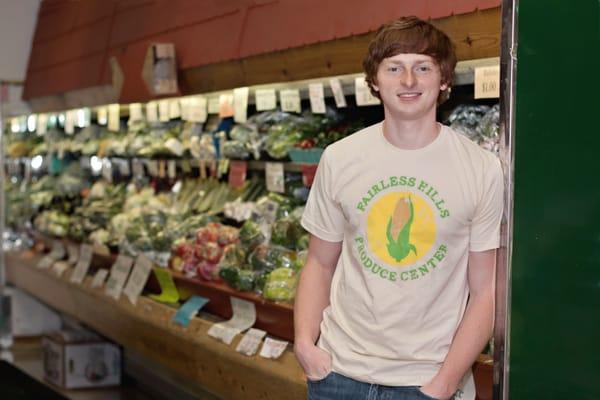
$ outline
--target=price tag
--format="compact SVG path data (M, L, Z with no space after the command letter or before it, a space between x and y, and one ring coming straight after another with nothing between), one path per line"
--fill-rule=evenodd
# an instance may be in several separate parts
M65 114L65 118L64 129L65 133L71 135L74 133L75 123L75 119L76 115L74 110L67 110Z
M161 160L159 161L158 162L158 177L162 179L163 178L165 178L166 174L166 164L165 160Z
M158 104L155 102L148 102L146 106L146 118L148 122L158 122Z
M168 100L162 100L158 102L159 117L159 121L162 122L167 122L171 119L169 118L170 114L170 101Z
M118 132L120 129L120 108L119 104L110 104L108 110L108 130L115 132Z
M219 112L220 107L219 98L217 97L212 98L208 99L208 114L218 114Z
M106 269L99 269L96 273L92 281L91 287L94 288L101 288L104 284L105 281L108 274L108 270Z
M133 123L134 122L143 121L142 104L140 103L133 103L129 105L129 124Z
M244 161L231 161L230 164L228 182L229 180L229 185L235 188L238 188L243 186L246 180L247 170L247 163Z
M248 331L241 340L236 348L236 351L245 355L250 356L255 355L259 348L263 338L266 336L266 332L262 330L252 328L248 330Z
M133 172L135 177L139 177L144 175L144 169L143 164L141 160L134 159L133 161L132 159L132 166Z
M229 94L221 94L219 97L219 117L223 118L230 117L234 116L233 101L233 93Z
M233 315L231 319L225 322L215 324L209 329L208 334L210 336L220 340L229 345L233 339L237 334L246 330L253 326L256 321L256 311L254 303L247 301L231 297L231 304L233 312Z
M474 73L474 80L475 92L474 97L475 99L484 98L499 98L500 92L500 66L491 66L489 67L476 67Z
M99 107L97 110L97 123L100 125L106 125L108 121L108 111L107 107Z
M46 114L39 114L37 119L36 128L36 132L38 136L44 135L47 131L48 115Z
M139 297L148 279L153 267L152 261L142 254L137 257L131 274L123 291L123 292L132 304L136 305Z
M181 166L183 173L187 174L191 173L191 165L189 160L185 159L181 161Z
M301 103L300 94L299 90L295 89L280 90L280 102L282 111L286 112L290 112L301 113Z
M311 111L315 114L324 114L326 110L324 98L324 89L322 83L314 83L309 85L309 96L311 107Z
M233 92L234 98L233 102L234 106L234 121L238 123L243 123L247 121L247 113L249 90L248 86L241 88L236 88Z
M125 176L129 176L131 173L129 163L129 161L125 159L120 159L122 160L118 160L118 166L120 175Z
M276 98L276 94L274 89L257 89L255 93L256 110L261 111L272 110L276 108L277 104Z
M168 163L168 176L170 179L174 179L176 176L176 161L174 160L169 160Z
M317 168L317 164L305 164L301 166L302 172L302 176L303 184L307 187L311 187L313 183Z
M120 254L117 258L111 269L110 275L106 284L105 294L117 300L118 300L121 294L126 280L132 267L133 261L130 257L126 256Z
M86 244L82 244L80 248L79 255L79 259L76 265L73 273L70 278L71 283L81 284L83 281L86 275L91 263L93 255L93 250L92 246Z
M37 268L42 269L47 269L51 267L53 263L59 260L63 259L66 253L64 246L61 241L54 241L52 245L52 249L50 253L42 258L37 264Z
M174 99L176 100L170 100L169 103L169 118L172 119L180 118L181 116L181 110L179 100Z
M333 78L329 80L329 82L336 104L337 108L343 108L347 106L346 101L340 81L338 78Z
M111 161L107 158L104 158L102 164L102 174L105 179L109 182L112 183L112 165Z
M276 359L280 357L288 346L288 341L283 341L277 340L267 337L264 342L260 354L261 357L272 359Z
M58 261L53 264L52 269L56 276L61 277L64 273L69 267L69 264L65 261Z
M148 169L150 176L155 177L158 175L158 161L154 160L146 160L146 165Z
M285 192L284 181L284 163L277 163L267 162L265 165L266 178L266 182L267 190L274 192L283 193Z
M207 120L207 100L205 97L197 96L189 99L188 102L188 120L192 122L203 123Z
M359 106L365 106L376 105L380 104L380 100L371 94L370 90L365 80L364 76L355 78L355 90L356 104Z
M193 295L177 312L173 318L173 322L180 325L184 327L188 327L191 320L193 318L197 315L198 311L202 309L209 301L209 299L202 297Z
M179 301L179 294L176 287L171 274L168 270L160 268L154 268L153 270L156 278L157 278L161 291L160 295L150 295L150 299L151 298L157 301L165 303L174 304Z
M77 263L79 256L79 248L74 244L69 243L67 246L67 250L68 258L67 263L70 265L75 265L75 263Z

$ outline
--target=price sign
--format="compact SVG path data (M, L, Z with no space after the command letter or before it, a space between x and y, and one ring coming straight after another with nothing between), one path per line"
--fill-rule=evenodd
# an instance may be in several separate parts
M150 298L160 302L172 304L179 302L179 294L176 287L170 272L168 270L160 268L154 268L154 273L159 283L161 290L160 295L150 295Z
M148 279L153 267L152 261L142 254L140 254L137 258L131 274L123 291L123 292L131 303L135 305Z
M182 326L187 327L192 319L197 315L198 311L202 309L209 301L209 299L199 296L193 295L177 312L173 318L173 322Z
M356 102L358 106L364 106L377 105L381 103L379 99L372 95L364 77L356 77L355 80L355 92Z
M174 99L176 100L170 100L169 103L169 119L173 119L180 118L181 114L181 109L179 101L179 100Z
M100 125L106 125L108 121L108 111L107 107L99 107L97 110L97 123Z
M246 330L253 326L256 321L256 311L254 303L247 301L231 297L231 302L233 313L233 315L231 319L225 322L215 324L209 329L208 334L210 336L220 340L227 344L231 344L232 340L237 334Z
M74 133L76 112L74 111L76 110L70 110L65 112L65 122L64 127L65 133L71 135Z
M209 99L208 100L208 105L207 103L208 110L208 114L218 114L219 112L220 106L219 99L218 97L214 97Z
M42 258L37 264L37 268L42 269L47 269L51 267L53 263L59 260L63 259L66 253L64 246L61 241L54 241L52 245L52 249L50 253Z
M79 259L76 265L73 273L70 278L71 283L81 284L85 277L90 266L93 255L93 250L92 246L86 244L82 244L79 251Z
M248 331L241 340L236 349L236 351L245 355L250 356L255 355L261 343L263 338L266 336L266 332L262 330L252 328L248 330Z
M234 121L238 123L243 123L247 121L247 111L248 101L249 89L250 88L246 87L234 89Z
M155 102L148 102L146 108L146 118L148 122L157 122L159 118L158 117L158 104Z
M192 122L203 123L207 120L207 100L205 97L197 96L189 99L188 102L188 120Z
M120 130L120 108L119 104L111 104L108 108L108 128L110 131L117 132Z
M259 89L255 91L255 97L256 107L257 111L263 111L275 109L277 104L276 98L276 94L274 89Z
M475 67L474 80L475 92L474 97L475 99L484 98L499 98L500 92L500 66L493 66L489 67Z
M283 193L285 192L284 177L284 167L283 163L274 163L268 162L265 166L266 178L266 182L267 190L274 192Z
M96 273L93 279L91 286L93 288L100 288L103 286L105 281L108 274L108 270L106 269L99 269Z
M140 103L133 103L129 105L129 123L140 121L144 120L143 116L142 111L142 104Z
M277 340L270 338L266 338L261 349L260 356L265 358L276 359L280 357L288 346L288 341L283 341Z
M170 101L168 100L162 100L158 102L158 107L159 121L162 122L168 122L170 119Z
M169 160L168 163L168 176L170 179L174 179L176 176L176 161L174 160Z
M68 259L67 261L69 265L74 265L77 261L79 257L79 248L74 244L68 243L67 248Z
M118 160L118 165L119 173L123 176L129 176L131 173L129 163L129 161L125 159L120 159L122 160Z
M280 102L282 111L286 112L290 112L301 113L301 103L300 94L299 90L295 89L280 90Z
M324 114L326 110L324 96L324 89L322 83L314 83L309 85L309 96L311 107L311 111L315 114Z
M133 261L130 257L126 256L120 254L111 269L111 272L108 280L106 286L105 294L117 300L118 300L122 292L123 287L131 269Z
M36 132L38 136L44 135L47 131L48 115L46 114L39 114L37 119L37 123Z
M332 92L334 96L335 101L338 108L343 108L347 106L346 101L340 81L338 78L333 78L329 80L329 81Z
M235 188L238 188L243 186L245 182L247 173L247 163L244 161L231 161L230 164L228 182L229 180L229 185Z

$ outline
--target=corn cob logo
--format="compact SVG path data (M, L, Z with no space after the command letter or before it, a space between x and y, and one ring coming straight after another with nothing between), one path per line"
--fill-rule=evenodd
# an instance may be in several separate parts
M398 262L402 261L411 251L417 256L417 250L414 244L410 243L410 231L414 218L414 207L410 196L398 199L395 207L394 214L389 219L386 231L388 253Z
M392 192L379 197L368 210L366 239L371 252L384 265L403 267L415 264L423 257L427 256L435 242L437 229L436 220L434 210L426 200L417 193L409 192Z

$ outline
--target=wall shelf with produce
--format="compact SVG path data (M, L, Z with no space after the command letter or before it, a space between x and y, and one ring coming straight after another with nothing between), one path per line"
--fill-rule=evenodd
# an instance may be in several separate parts
M209 310L225 318L230 316L229 297L233 295L253 301L258 309L258 326L277 336L291 340L293 336L292 302L297 278L308 246L308 235L298 223L320 155L326 146L382 118L380 102L368 92L362 73L302 81L273 84L135 104L89 108L12 118L6 127L7 219L9 248L29 242L23 231L50 249L52 240L65 240L65 245L90 242L96 246L95 268L109 268L118 253L133 256L144 254L158 266L170 269L178 287L186 297L192 294L212 296ZM498 151L498 109L490 106L496 101L472 102L473 88L456 86L457 100L440 113L446 122L492 151ZM472 85L474 68L499 65L498 57L460 62L457 67L456 85ZM147 286L149 292L157 287L151 278ZM471 104L456 103L465 100Z

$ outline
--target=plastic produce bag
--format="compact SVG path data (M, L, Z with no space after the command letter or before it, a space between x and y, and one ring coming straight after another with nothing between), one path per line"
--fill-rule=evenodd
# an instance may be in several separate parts
M287 268L279 268L272 271L268 276L263 289L263 297L269 300L282 301L290 301L294 299L296 290L297 280L297 274L293 269Z
M254 271L271 271L278 268L291 268L294 260L294 252L280 246L260 245L248 256L248 261Z

